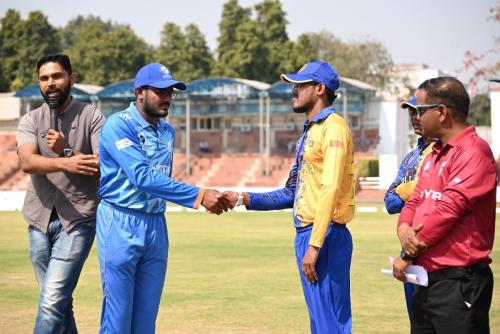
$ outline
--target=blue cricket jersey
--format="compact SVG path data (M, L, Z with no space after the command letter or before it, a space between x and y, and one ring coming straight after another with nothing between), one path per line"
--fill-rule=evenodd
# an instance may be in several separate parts
M98 195L104 201L115 206L140 211L146 213L164 213L166 208L165 200L184 206L198 208L204 191L197 187L176 181L171 178L174 146L174 128L160 118L156 129L141 116L133 102L128 108L109 117L101 130L99 148L100 170L101 175Z

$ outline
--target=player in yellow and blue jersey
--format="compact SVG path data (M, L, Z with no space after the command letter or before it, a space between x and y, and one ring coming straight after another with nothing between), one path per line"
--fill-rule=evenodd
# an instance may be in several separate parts
M296 159L284 188L265 193L246 193L224 192L220 199L227 201L233 206L243 204L250 210L270 210L293 208L293 218L296 231L295 246L296 258L304 294L310 317L311 333L351 333L352 327L350 292L350 267L353 247L351 235L346 225L354 216L354 192L355 182L353 170L353 145L351 132L345 120L337 114L333 105L339 85L339 78L334 68L327 63L320 61L310 61L297 74L282 74L281 79L286 82L294 83L293 94L293 112L305 114L307 118L302 135L298 141Z

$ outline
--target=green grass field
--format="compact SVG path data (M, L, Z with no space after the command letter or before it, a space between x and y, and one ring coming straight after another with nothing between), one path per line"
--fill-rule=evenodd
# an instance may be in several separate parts
M157 332L178 334L195 333L308 333L308 318L295 263L293 249L294 230L291 224L290 213L283 212L261 213L247 213L243 212L217 216L201 213L169 213L167 217L170 241L170 248L167 278L157 321ZM380 268L389 268L388 255L398 255L399 244L395 234L395 218L382 213L377 214L359 213L349 225L354 241L354 250L351 274L353 319L353 333L407 333L409 328L401 284L380 274ZM31 333L36 313L38 289L28 256L28 244L26 226L19 213L0 213L0 315L0 333ZM99 325L101 300L100 280L96 247L94 245L74 295L75 314L80 333L97 333ZM490 317L491 333L500 333L500 290L496 287ZM492 266L497 283L500 278L500 256L497 236Z

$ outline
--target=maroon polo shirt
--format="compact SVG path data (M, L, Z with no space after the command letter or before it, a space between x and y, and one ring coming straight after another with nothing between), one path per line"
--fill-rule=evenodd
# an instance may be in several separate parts
M468 266L481 260L491 262L489 255L492 250L495 230L496 192L496 166L490 147L483 139L478 136L473 126L469 126L443 146L438 141L434 146L432 151L423 162L415 191L404 207L399 218L398 226L405 222L415 226L423 223L423 230L416 235L430 247L416 259L416 264L422 265L429 272L449 267Z

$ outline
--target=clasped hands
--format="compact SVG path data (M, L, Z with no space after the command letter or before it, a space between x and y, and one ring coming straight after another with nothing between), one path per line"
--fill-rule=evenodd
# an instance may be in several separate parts
M402 223L398 228L398 236L400 240L403 251L408 255L412 257L416 257L427 250L428 245L423 241L418 238L417 233L423 229L423 225L421 224L413 227L406 223ZM404 260L398 256L393 263L393 273L394 277L401 281L406 282L405 272L408 267L412 264L412 261Z
M220 192L214 189L205 189L201 205L206 208L208 212L213 213L219 215L225 212L232 210L236 205L238 201L238 193L231 191Z

